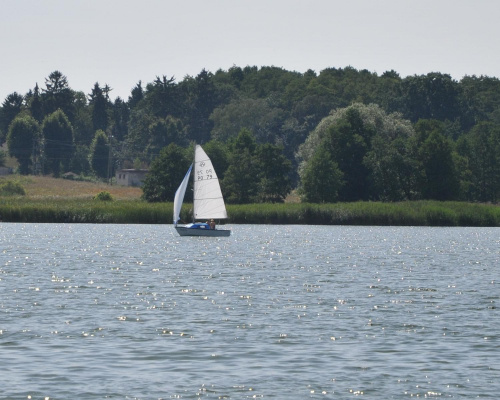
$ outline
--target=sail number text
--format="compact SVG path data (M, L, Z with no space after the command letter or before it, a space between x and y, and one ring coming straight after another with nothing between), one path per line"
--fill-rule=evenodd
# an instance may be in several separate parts
M212 169L202 170L201 169L197 171L197 180L212 179L213 179L213 173Z

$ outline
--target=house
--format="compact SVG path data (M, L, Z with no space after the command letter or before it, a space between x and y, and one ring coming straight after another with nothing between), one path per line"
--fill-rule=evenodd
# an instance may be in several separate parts
M116 176L116 182L118 185L129 186L142 186L143 182L148 171L147 169L121 169L116 171L115 178Z

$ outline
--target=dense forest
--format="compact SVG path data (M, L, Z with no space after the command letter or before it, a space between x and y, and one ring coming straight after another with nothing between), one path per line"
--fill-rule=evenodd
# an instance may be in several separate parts
M318 73L312 70L300 73L276 67L234 66L228 70L202 71L195 77L187 76L178 82L174 77L159 76L149 83L138 82L131 90L128 99L112 98L112 87L98 83L86 93L72 89L66 76L58 70L49 74L42 88L36 84L27 94L11 93L2 102L0 110L0 143L7 143L8 155L17 158L19 174L51 174L57 177L69 171L83 177L109 179L118 168L150 168L144 187L144 197L150 201L170 201L191 160L193 142L202 143L213 161L228 203L279 202L294 188L306 202L365 201L397 201L423 199L498 202L500 194L500 80L494 77L467 76L458 81L441 72L402 78L394 70L379 74L352 68L327 68Z

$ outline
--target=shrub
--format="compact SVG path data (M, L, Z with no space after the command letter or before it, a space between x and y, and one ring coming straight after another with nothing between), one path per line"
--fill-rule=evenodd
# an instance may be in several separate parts
M0 184L0 196L23 196L26 194L25 190L21 184L17 182L9 181Z
M113 197L112 196L109 192L105 191L100 191L95 197L94 195L94 200L107 201L113 201Z

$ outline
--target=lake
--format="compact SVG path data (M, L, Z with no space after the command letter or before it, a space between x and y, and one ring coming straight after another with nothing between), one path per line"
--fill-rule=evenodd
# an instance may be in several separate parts
M178 237L171 225L10 224L0 224L0 399L256 399L441 398L498 398L500 391L500 321L497 307L499 302L500 228L455 228L232 225L233 233L229 238Z

